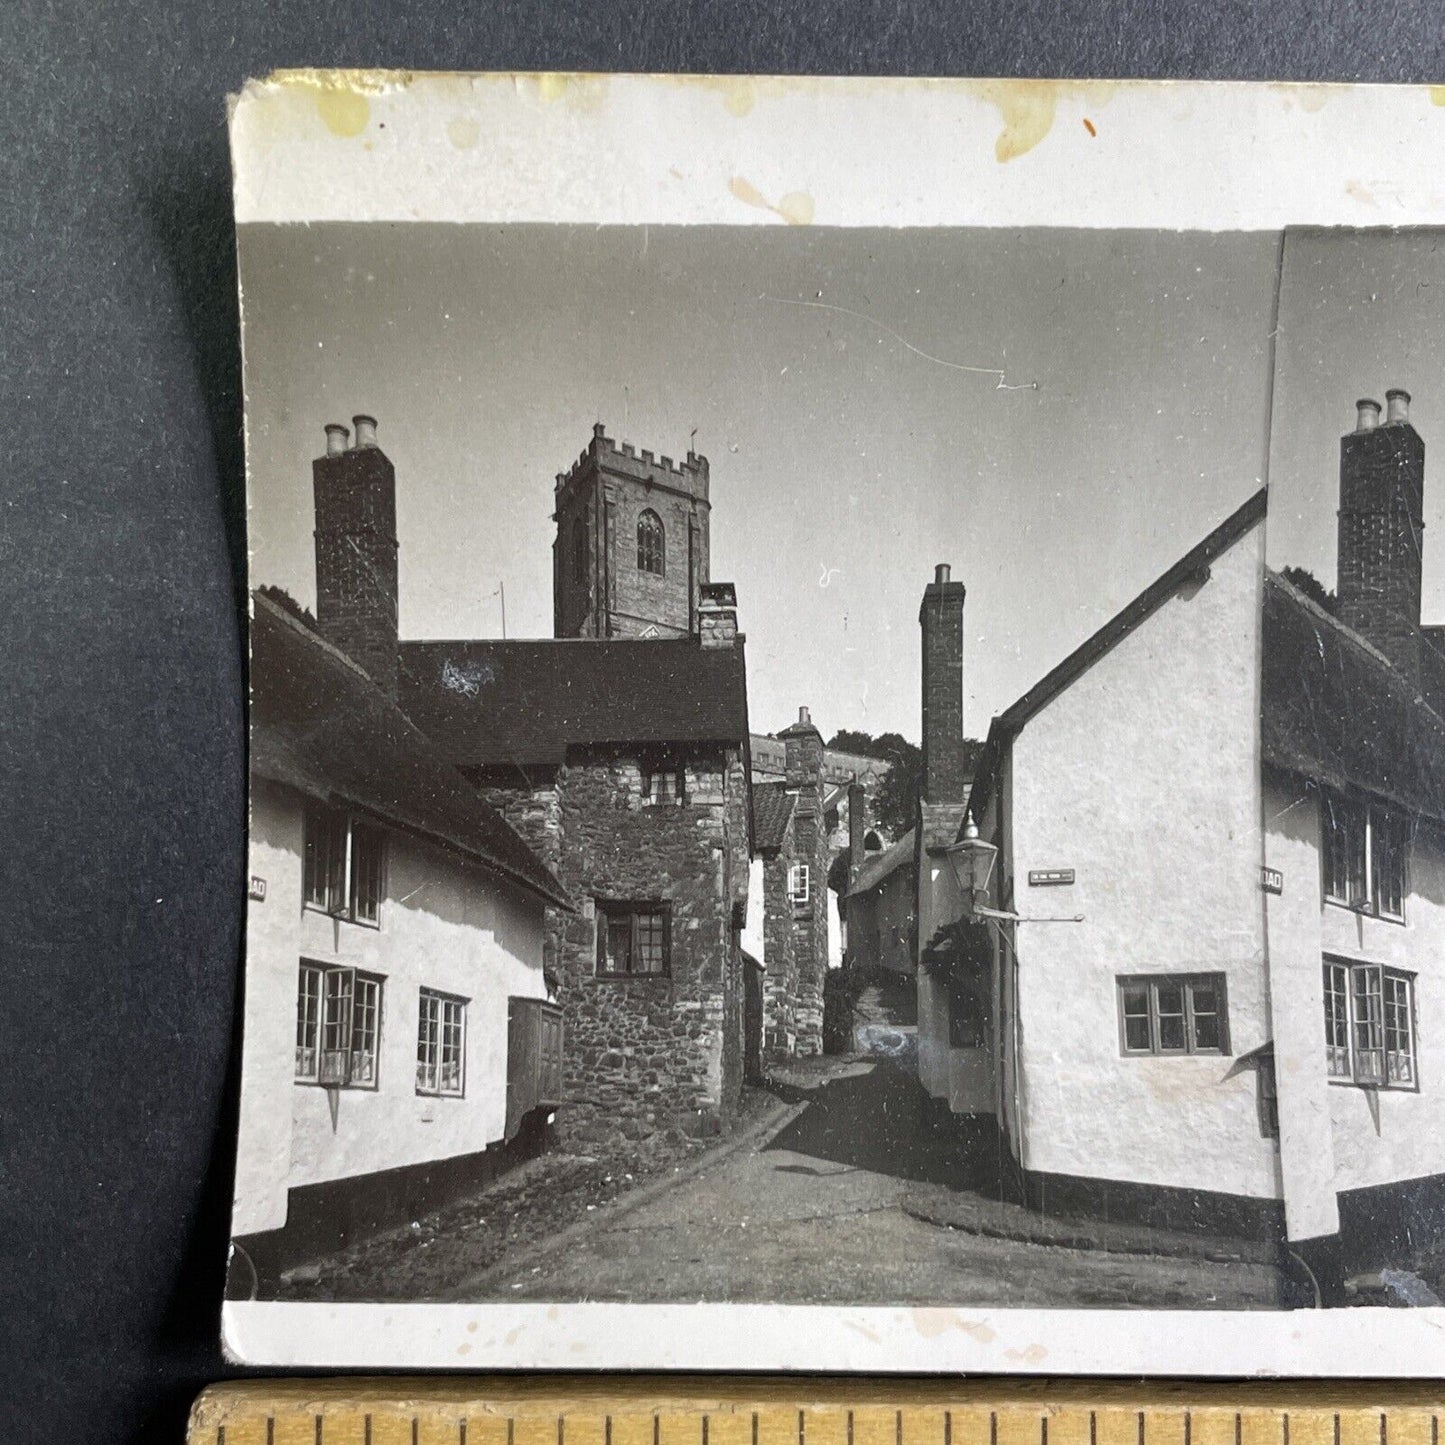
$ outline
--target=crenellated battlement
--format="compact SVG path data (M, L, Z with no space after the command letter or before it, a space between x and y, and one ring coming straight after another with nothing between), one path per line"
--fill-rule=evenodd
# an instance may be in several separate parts
M584 475L590 475L594 469L646 483L665 486L703 500L708 499L709 465L707 457L690 451L681 463L666 455L657 456L649 449L637 449L632 442L617 442L606 434L605 424L594 424L592 440L566 473L557 473L555 490L559 494Z

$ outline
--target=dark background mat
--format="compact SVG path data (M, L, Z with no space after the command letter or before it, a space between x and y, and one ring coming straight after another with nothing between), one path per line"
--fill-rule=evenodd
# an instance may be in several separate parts
M5 1440L179 1440L193 1393L227 1371L217 1347L235 1110L235 1008L243 888L243 726L240 615L245 558L237 323L223 98L250 75L299 65L769 72L1445 81L1445 37L1436 0L1360 6L1307 0L1204 6L1193 0L1013 0L817 3L515 3L467 6L455 0L401 0L354 9L214 0L194 5L25 0L0 12L0 916L0 1420Z

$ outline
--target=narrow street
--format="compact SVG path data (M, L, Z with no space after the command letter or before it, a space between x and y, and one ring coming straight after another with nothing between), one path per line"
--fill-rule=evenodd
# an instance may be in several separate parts
M1092 1251L990 1237L926 1222L905 1210L911 1192L931 1186L941 1191L968 1187L954 1138L945 1139L923 1126L922 1093L905 1067L866 1058L838 1061L798 1087L804 1110L769 1141L729 1155L635 1208L610 1211L550 1256L528 1258L513 1277L504 1267L487 1280L490 1297L513 1300L698 1301L1009 1306L1107 1306L1222 1308L1275 1307L1278 1273L1265 1264ZM448 1292L456 1299L470 1296L465 1279Z

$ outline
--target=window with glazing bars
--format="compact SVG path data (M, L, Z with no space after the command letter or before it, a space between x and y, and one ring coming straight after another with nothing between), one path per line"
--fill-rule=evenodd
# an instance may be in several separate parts
M1324 789L1321 802L1323 891L1327 901L1399 921L1404 919L1406 868L1410 831L1407 818L1378 804L1370 804Z
M463 1097L465 1086L465 1061L466 999L422 988L419 999L416 1089L418 1093Z
M295 1076L298 1080L336 1087L376 1087L383 979L349 968L303 962L300 969L296 1021Z
M648 508L640 514L637 526L637 563L639 570L660 576L665 574L665 539L663 525L657 513Z
M811 895L811 877L809 864L804 863L793 864L789 871L788 886L790 899L794 906L803 907L809 903Z
M666 905L654 903L631 903L599 901L597 905L597 975L618 977L660 975L666 974L670 967L670 916Z
M1415 1029L1415 981L1412 975L1376 964L1325 959L1323 979L1327 1067L1329 1077L1371 1088L1417 1088Z
M642 771L642 787L644 800L649 803L660 804L673 803L682 804L686 803L686 774L684 766L674 761L654 760L644 763Z
M363 924L379 925L384 886L385 835L378 829L351 818L345 811L314 803L307 807L305 819L304 862L304 902L307 907Z
M1171 974L1122 976L1117 981L1121 1047L1125 1054L1228 1054L1229 1046L1224 974L1169 975Z

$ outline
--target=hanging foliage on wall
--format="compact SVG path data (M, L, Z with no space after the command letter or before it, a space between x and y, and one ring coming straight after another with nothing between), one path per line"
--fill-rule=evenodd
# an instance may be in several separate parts
M936 980L952 991L956 989L972 994L980 985L986 986L990 974L993 956L992 937L985 921L978 918L960 918L936 931L922 952L921 966Z

